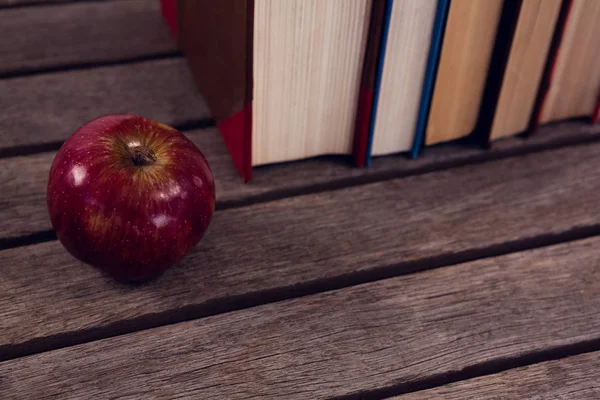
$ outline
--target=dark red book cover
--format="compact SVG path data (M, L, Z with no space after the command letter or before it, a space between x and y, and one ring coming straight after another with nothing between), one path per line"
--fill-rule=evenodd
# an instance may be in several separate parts
M592 124L598 124L596 123L600 122L600 93L595 107L594 112L592 116Z
M208 105L235 165L244 182L250 181L252 172L251 152L252 120L252 57L254 0L177 0L177 35L179 44L198 87Z
M525 134L530 135L538 129L540 123L540 119L546 98L549 90L559 53L562 40L572 6L573 0L563 0L557 23L555 32L551 43L547 62L543 74L528 130Z
M160 0L161 12L162 15L166 21L172 35L177 39L177 28L176 17L177 19L176 2L178 0Z
M366 165L370 123L372 116L372 112L374 92L377 68L379 58L381 37L383 28L386 0L373 0L369 29L361 78L360 92L358 102L356 117L353 150L353 157L355 165L362 168Z

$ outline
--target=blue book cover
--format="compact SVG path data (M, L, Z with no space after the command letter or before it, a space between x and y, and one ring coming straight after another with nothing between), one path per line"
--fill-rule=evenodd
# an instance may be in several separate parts
M386 0L381 36L380 47L378 56L375 80L373 96L372 109L369 124L369 129L366 153L365 165L368 167L371 163L371 157L373 137L379 94L385 57L385 51L387 44L387 40L391 15L391 11L393 6L393 0Z
M424 135L427 123L433 91L443 40L450 0L438 0L438 4L432 34L431 43L420 106L413 146L410 153L412 158L416 158L420 153L424 139Z
M449 6L450 0L438 0L436 12L426 70L420 108L413 146L410 153L413 158L417 156L420 150L426 125L435 79L447 14ZM373 138L380 89L386 50L392 7L395 0L386 0L385 10L378 58L371 115L369 123L369 130L366 153L366 166L371 165L371 158Z

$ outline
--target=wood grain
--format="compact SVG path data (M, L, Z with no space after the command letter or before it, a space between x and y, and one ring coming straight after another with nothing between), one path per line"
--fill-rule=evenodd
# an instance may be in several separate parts
M111 62L173 52L177 50L176 42L171 36L161 14L159 1L147 0L125 0L121 1L89 2L76 2L38 7L15 8L0 10L0 76L17 71L26 72L66 66L73 64L82 64Z
M64 140L86 121L103 114L128 112L140 114L170 124L179 124L194 120L205 118L209 115L203 99L195 87L191 75L187 69L184 58L143 62L134 64L39 75L34 77L14 78L0 81L0 110L0 150L16 146L37 145Z
M0 7L8 7L31 6L36 6L57 3L63 3L93 1L124 1L122 0L0 0Z
M460 399L495 400L499 399L532 400L572 400L595 399L600 397L600 352L593 352L554 361L550 361L510 370L505 372L460 382L433 389L397 397L389 400L410 400L435 399L456 400Z
M95 397L142 398L216 398L239 399L255 398L318 399L407 384L444 373L547 349L600 338L600 264L600 237L503 256L367 284L145 331L0 363L0 396L18 399L46 399L59 394L72 399ZM106 318L106 312L95 312L97 319ZM135 306L127 301L117 307L124 308ZM325 269L330 266L323 260L318 267ZM77 301L82 305L88 300L84 297ZM71 322L63 317L62 324Z
M95 270L73 260L56 241L7 250L0 252L0 359L117 333L121 333L237 308L352 283L514 250L516 242L538 244L540 235L552 241L574 230L588 229L596 233L600 204L597 200L600 180L600 144L550 151L432 173L291 198L217 212L206 236L185 260L159 279L140 287L120 286Z
M528 139L512 138L499 141L491 151L471 148L461 148L455 145L444 145L429 149L418 159L412 160L402 156L377 157L370 168L356 168L339 158L319 158L258 168L253 172L254 176L251 184L242 183L219 134L214 128L193 130L184 133L206 154L216 180L218 207L222 208L305 192L323 186L349 185L367 180L375 180L445 168L453 164L473 163L498 157L507 157L517 152L533 151L545 146L560 145L564 140L585 141L599 138L600 126L578 123L565 123L542 128L539 134ZM0 225L0 241L26 236L51 229L45 202L47 178L55 152L49 152L26 156L0 159L0 181L5 197L0 203L0 217L5 223ZM33 132L37 138L41 135L39 131Z
M600 127L582 123L565 123L541 128L539 134L527 139L511 138L498 141L490 151L447 144L428 149L417 159L412 160L402 156L375 157L370 168L355 168L348 162L340 158L318 158L257 168L253 172L253 181L249 184L243 184L236 171L220 136L215 129L186 131L186 135L206 154L216 179L218 208L222 208L317 190L326 187L344 186L369 181L445 168L452 165L477 162L498 157L506 157L519 152L535 151L541 147L559 145L569 141L586 141L600 138ZM48 152L27 156L0 159L0 185L3 189L4 196L0 204L0 220L5 221L0 227L0 241L30 235L51 229L45 203L45 193L49 168L55 152ZM130 104L139 104L139 110L146 114L154 115L160 119L175 121L182 120L184 116L170 116L158 107L147 107L152 111L144 111L144 101L150 101L151 96L146 96L141 92L132 90L131 95L140 95L139 100L131 99ZM27 131L32 141L40 139L49 132L35 125ZM193 112L183 100L180 107L173 107L171 112ZM74 113L70 117L73 129L84 120ZM56 118L56 137L69 131L58 131L58 118ZM198 109L203 110L202 105L192 99L191 104L198 104ZM108 101L108 98L100 97L96 101ZM14 124L13 129L19 132L19 127ZM178 85L172 85L169 90L173 90ZM76 107L78 102L73 102L72 107ZM190 100L182 94L180 98ZM172 72L171 77L179 76ZM182 93L186 93L182 86Z

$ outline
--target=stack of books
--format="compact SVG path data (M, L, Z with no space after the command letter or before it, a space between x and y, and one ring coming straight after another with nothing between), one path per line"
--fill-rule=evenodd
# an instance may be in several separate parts
M369 166L372 157L397 153L417 158L424 147L451 141L471 141L486 146L503 137L534 133L540 124L574 118L588 118L592 124L598 121L600 98L600 0L161 0L163 13L185 56L196 83L208 104L240 175L249 182L254 166L298 160L323 155L341 154L349 156L357 166Z

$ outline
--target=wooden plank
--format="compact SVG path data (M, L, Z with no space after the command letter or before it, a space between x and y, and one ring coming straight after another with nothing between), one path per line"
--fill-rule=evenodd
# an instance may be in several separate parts
M117 0L0 0L0 8L4 7L8 7L33 6L50 4L57 3L63 3L91 1L119 1Z
M148 0L125 0L121 1L91 2L75 2L37 7L12 8L0 10L0 77L19 72L28 72L77 64L105 63L176 52L178 47L160 13L160 1Z
M385 280L126 335L0 363L0 396L12 398L43 399L67 392L70 398L108 397L131 398L151 396L155 398L214 398L241 399L254 398L319 399L405 385L445 373L530 353L600 338L600 274L600 237L588 239ZM57 323L70 324L72 315L63 311ZM139 301L120 303L119 308L140 307ZM155 299L165 296L155 287ZM97 318L106 318L106 313L96 311ZM327 269L329 264L322 260L320 268ZM81 305L89 300L84 297L78 300ZM208 284L204 290L215 290Z
M0 185L3 189L4 197L0 203L0 220L5 219L6 223L0 225L0 246L3 240L24 236L51 229L46 203L46 188L50 167L56 152L47 152L32 155L0 159ZM220 192L231 193L238 187L240 181L226 149L218 133L213 127L205 130L193 130L185 133L207 156L211 166L218 178L217 183Z
M548 400L567 399L571 400L596 399L600 398L600 352L593 352L552 361L544 362L491 375L459 382L432 389L392 398L389 400L423 400L435 399L456 400L461 399L496 400L500 398L504 399L535 400Z
M291 198L217 212L206 236L189 256L159 279L141 287L121 286L96 271L73 260L56 241L0 251L0 359L81 341L187 319L264 302L382 277L491 255L580 235L598 232L600 165L600 143L545 152L415 176Z
M171 124L179 124L208 117L209 113L201 96L195 88L192 77L188 70L184 58L174 58L165 60L143 62L129 65L115 66L40 75L31 77L0 80L0 108L2 112L0 116L0 150L20 146L28 146L61 141L65 139L82 124L88 120L104 114L126 112L136 113Z
M216 129L189 131L185 132L206 155L216 178L218 207L222 208L266 199L278 196L317 190L322 186L341 186L359 182L417 173L464 163L474 163L482 160L508 156L516 153L531 151L550 145L559 145L566 140L586 140L599 138L600 126L578 123L565 123L547 127L538 135L527 140L513 138L499 141L491 151L469 148L461 148L453 144L439 146L427 150L422 157L412 160L402 156L375 157L371 168L355 168L340 158L327 157L258 168L253 172L253 181L249 184L243 184L234 168L230 157ZM29 156L0 159L0 181L5 197L4 201L0 203L0 220L11 222L0 226L0 246L3 239L12 239L51 229L45 203L45 193L49 168L55 153L48 152ZM30 129L33 138L40 138L40 129ZM190 106L182 101L181 106L173 112L181 112ZM149 98L141 93L139 103L143 105L143 100ZM157 108L152 111L157 117L161 110ZM80 118L78 113L73 119Z

